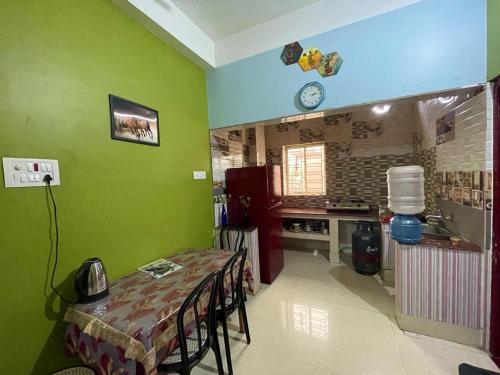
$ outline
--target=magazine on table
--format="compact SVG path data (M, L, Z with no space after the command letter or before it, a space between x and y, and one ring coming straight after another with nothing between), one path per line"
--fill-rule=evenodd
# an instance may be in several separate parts
M159 259L138 268L138 270L146 273L155 278L160 278L178 270L183 267L166 259Z

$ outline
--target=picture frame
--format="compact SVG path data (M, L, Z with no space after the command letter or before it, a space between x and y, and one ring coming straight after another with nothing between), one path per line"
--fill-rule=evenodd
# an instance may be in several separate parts
M461 204L463 204L463 188L459 187L455 187L453 190L454 194L454 202Z
M481 190L472 190L472 207L483 210L483 206L484 204L483 197L483 191Z
M463 198L463 205L466 206L472 206L472 189L467 187L464 187L462 196Z
M447 185L450 186L455 186L455 173L453 172L446 172L446 177Z
M438 145L455 140L455 111L451 111L445 115L440 118L436 120L436 145Z
M493 187L493 175L492 171L485 171L484 176L484 190L488 191L492 191Z
M491 211L493 207L493 198L492 191L486 191L485 189L484 194L484 207L486 211Z
M454 189L456 189L452 186L448 188L448 200L453 201L454 201L455 198L454 193Z
M444 183L444 179L443 177L444 173L442 172L436 172L435 177L436 175L436 182L438 185L442 185Z
M477 171L477 170L473 172L473 186L472 186L474 190L483 190L483 171Z
M467 172L463 172L463 184L464 188L472 188L473 186L473 173L469 171Z
M159 115L157 110L117 96L109 94L110 123L111 133L111 139L154 146L160 146L159 123Z
M456 182L455 186L462 187L464 187L464 172L462 171L457 171L459 172L455 172L455 176Z
M449 198L449 187L446 185L441 185L441 199L448 200Z

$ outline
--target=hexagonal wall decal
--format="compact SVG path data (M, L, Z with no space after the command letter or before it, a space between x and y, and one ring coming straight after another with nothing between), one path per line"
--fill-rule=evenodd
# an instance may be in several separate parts
M304 72L309 71L318 67L320 63L323 56L319 49L315 48L308 48L303 51L298 61L299 65Z
M320 63L316 69L320 73L322 77L327 77L332 76L337 74L343 62L343 60L337 51L332 53L328 53L327 55L323 56Z
M289 65L297 63L303 51L303 49L299 43L298 42L294 42L289 44L285 45L281 54L281 59L285 65Z

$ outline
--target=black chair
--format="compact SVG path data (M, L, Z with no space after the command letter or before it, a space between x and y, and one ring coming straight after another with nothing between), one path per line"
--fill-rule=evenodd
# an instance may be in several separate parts
M245 297L243 287L243 276L244 268L247 252L247 248L241 248L225 265L221 272L221 281L219 291L219 304L217 307L217 320L222 323L228 368L229 375L233 373L232 368L227 321L227 317L237 310L238 310L242 317L248 345L251 341L249 331L247 315L245 305Z
M52 374L53 375L97 375L96 371L88 366L76 366L78 367L73 367L64 369Z
M499 373L488 370L487 370L472 366L468 364L463 363L459 365L459 375L500 375Z
M228 249L235 252L239 250L243 247L244 237L244 232L242 228L238 225L234 224L230 224L220 228L220 247L223 249ZM232 231L236 237L234 241L231 241L231 235Z
M159 373L177 373L183 375L189 375L191 371L204 357L210 348L214 351L219 375L224 374L219 344L217 336L216 325L216 316L217 294L220 287L221 280L219 272L213 272L202 281L191 293L183 303L179 311L177 319L177 323L179 342L179 347L168 356L157 368Z

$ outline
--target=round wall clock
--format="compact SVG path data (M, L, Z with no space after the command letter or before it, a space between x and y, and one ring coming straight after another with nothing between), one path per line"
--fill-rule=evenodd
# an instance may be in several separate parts
M325 94L324 87L318 82L312 82L305 85L300 89L299 94L299 101L301 105L307 109L314 109L318 107L325 98Z

